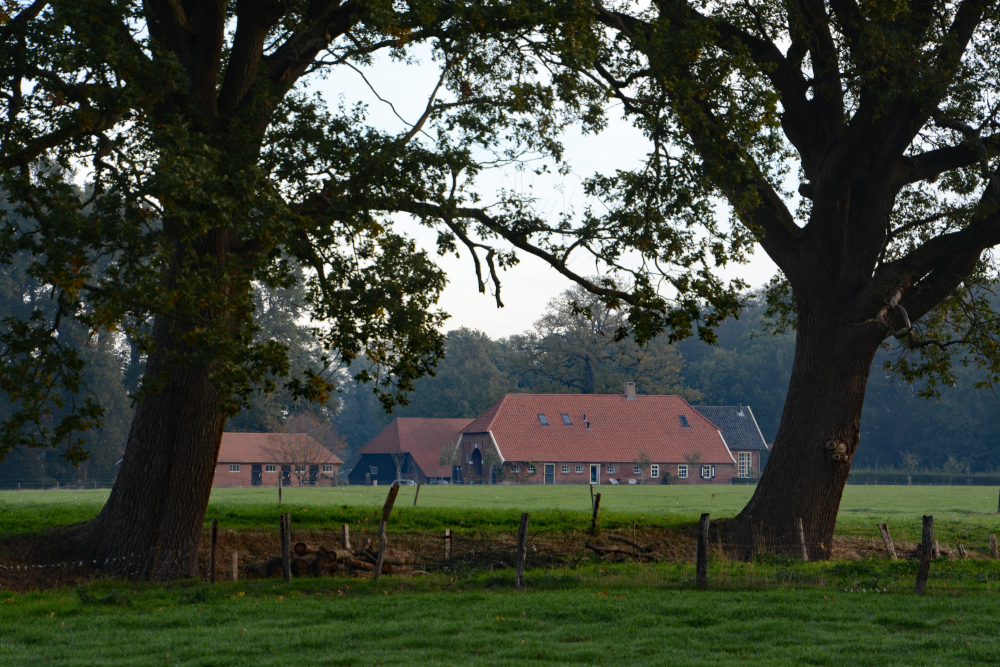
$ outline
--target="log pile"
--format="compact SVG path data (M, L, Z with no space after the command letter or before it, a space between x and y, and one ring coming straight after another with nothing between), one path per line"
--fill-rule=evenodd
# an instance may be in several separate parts
M357 550L335 548L329 549L323 546L314 546L301 542L295 544L292 550L291 570L293 577L314 577L357 573L374 571L378 553L371 548L371 540L366 540L365 545ZM405 574L412 572L413 554L406 550L387 548L383 562L382 574ZM246 576L251 579L280 577L282 572L282 556L276 556L246 567L244 571Z

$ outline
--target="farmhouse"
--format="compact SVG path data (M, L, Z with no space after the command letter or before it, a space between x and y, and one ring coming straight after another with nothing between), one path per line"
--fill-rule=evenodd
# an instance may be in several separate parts
M213 484L217 487L277 486L280 474L283 486L317 485L328 486L335 483L343 461L306 433L223 433Z
M696 410L719 428L727 445L737 462L737 477L743 479L758 478L766 463L770 450L761 433L750 406L697 406Z
M461 430L459 475L465 482L511 481L550 484L609 484L660 483L668 474L672 482L689 484L702 483L729 483L737 475L736 462L718 427L678 395L636 395L634 383L626 383L625 394L508 394Z
M451 479L453 471L449 465L440 466L441 451L447 446L455 446L459 441L462 429L470 423L468 419L396 418L357 452L362 456L349 475L349 481L353 484L364 484L369 482L390 483L398 479L412 480L421 483Z

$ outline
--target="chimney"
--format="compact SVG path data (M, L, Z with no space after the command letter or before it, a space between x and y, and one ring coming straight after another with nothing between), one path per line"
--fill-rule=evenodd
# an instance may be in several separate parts
M636 400L636 395L635 391L636 383L634 382L625 382L625 394L626 400Z

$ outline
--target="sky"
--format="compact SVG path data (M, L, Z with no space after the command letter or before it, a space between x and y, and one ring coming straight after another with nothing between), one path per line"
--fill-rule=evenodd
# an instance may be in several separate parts
M524 332L542 315L548 302L573 285L570 281L547 266L542 260L519 252L520 264L500 274L503 309L498 309L492 293L479 294L471 255L460 247L460 258L450 255L437 258L439 266L447 272L449 282L439 301L440 308L451 315L445 326L446 330L461 327L479 329L494 339ZM554 217L571 207L578 215L589 202L582 192L582 179L596 172L611 173L617 168L628 169L640 164L648 149L648 143L632 125L612 112L608 128L599 135L572 134L565 137L566 158L573 171L564 177L539 177L528 171L516 172L513 168L478 178L480 189L487 199L500 188L533 193L538 199L538 208ZM418 65L405 65L392 61L387 54L375 55L373 66L363 69L365 76L382 98L391 103L400 116L413 124L421 115L439 74L436 64L427 60ZM388 105L378 99L358 73L341 67L329 79L312 81L309 88L321 92L329 105L336 106L340 95L348 106L358 101L367 103L370 123L383 130L396 131L407 129ZM776 267L759 247L749 265L729 266L718 273L727 278L740 277L754 287L761 285L776 273ZM400 229L432 253L437 232L412 223L400 223ZM581 259L570 267L583 275L594 275L599 268Z

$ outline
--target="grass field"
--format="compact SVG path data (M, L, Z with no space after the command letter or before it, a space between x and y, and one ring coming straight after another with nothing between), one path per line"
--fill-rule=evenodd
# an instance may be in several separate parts
M59 665L560 665L917 665L996 664L1000 659L996 594L983 588L954 595L939 583L923 598L902 592L913 583L906 563L895 568L905 576L884 583L890 592L846 591L842 588L856 573L849 567L838 577L835 565L817 563L802 570L828 577L824 588L695 591L671 589L660 584L673 573L690 576L690 566L590 568L571 576L529 575L529 590L512 591L508 576L482 576L455 582L436 576L412 581L308 580L293 583L151 586L131 586L102 582L81 593L67 591L16 596L0 592L0 665L54 664Z
M538 530L569 531L586 527L590 517L590 499L588 486L421 486L418 507L412 505L416 487L402 487L391 522L395 530L439 530L446 527L461 531L515 531L520 511L532 512L532 526ZM847 486L838 518L838 535L877 538L877 523L887 522L894 535L903 541L918 541L922 514L935 515L935 530L942 542L960 542L977 549L984 549L989 533L1000 533L1000 515L996 514L998 489L994 487L962 486L938 487ZM274 488L213 490L207 518L218 518L223 526L234 529L271 527L280 511L291 511L296 527L322 529L344 523L364 526L375 521L388 489L380 487L341 487L337 488L286 488L280 509ZM675 526L695 522L701 512L711 512L713 519L735 516L752 494L752 486L672 486L658 485L634 487L600 486L602 525L611 528L629 526L634 518L641 525ZM107 497L108 491L69 491L0 492L0 534L24 534L93 518Z
M782 556L750 564L720 559L709 566L710 592L693 592L694 567L684 562L637 565L584 562L578 569L529 570L526 591L514 591L510 571L384 579L334 578L216 584L131 585L103 580L80 589L16 594L0 590L0 665L425 665L935 665L1000 663L1000 561L935 561L926 597L912 595L916 562L873 559L803 564ZM590 501L587 487L422 487L417 508L412 507L414 488L401 489L389 530L515 530L519 511L531 511L533 530L576 530L588 523ZM1000 532L995 487L856 487L847 487L838 522L838 534L875 536L877 521L887 521L898 540L917 538L922 513L935 514L936 533L944 544L962 540L971 551L984 551L988 532ZM274 489L221 489L214 491L208 513L229 529L273 528L278 511L291 511L298 528L329 528L345 522L369 530L377 519L386 488L285 489L285 505L277 506ZM753 490L748 487L601 487L603 526L629 526L633 518L644 525L677 526L692 523L703 510L718 518L735 515ZM93 517L106 499L107 491L0 492L0 535L27 534Z

